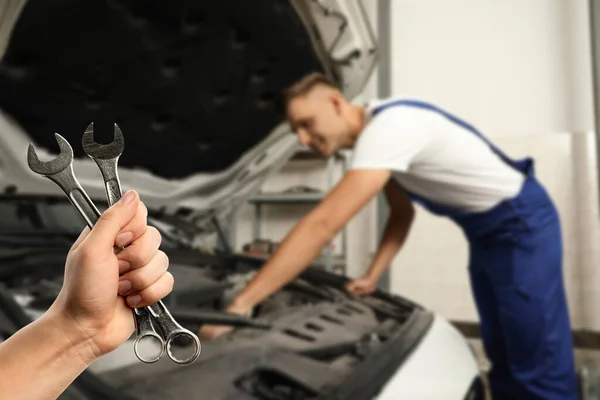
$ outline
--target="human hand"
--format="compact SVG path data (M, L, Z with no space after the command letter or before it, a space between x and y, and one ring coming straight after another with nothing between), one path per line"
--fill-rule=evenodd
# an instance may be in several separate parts
M371 278L365 275L364 277L353 280L346 284L345 288L349 293L362 296L372 294L376 289L376 284L377 284L376 280Z
M208 341L213 340L217 338L233 331L235 327L231 326L211 325L205 325L199 330L198 337L201 340Z
M229 333L235 330L235 326L219 325L203 325L198 334L199 339L207 341L212 340ZM243 315L247 314L249 310L247 308L238 306L235 304L231 304L223 311L236 314Z
M147 210L135 191L128 191L121 200L104 212L91 231L86 227L69 252L67 256L63 286L55 302L49 311L61 321L66 335L75 343L84 340L92 352L81 356L94 359L112 351L127 340L135 329L135 325L131 307L140 307L150 305L165 297L172 289L174 281L172 276L168 271L168 257L159 248L161 241L161 236L155 228L146 226ZM118 254L114 252L114 245L121 247L128 246Z

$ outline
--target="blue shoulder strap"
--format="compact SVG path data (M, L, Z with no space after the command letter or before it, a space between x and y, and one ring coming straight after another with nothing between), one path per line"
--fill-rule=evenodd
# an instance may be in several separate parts
M445 111L433 105L421 101L411 100L397 100L374 107L373 116L376 115L384 110L392 107L403 106L416 107L438 113L458 125L473 133L486 143L492 150L496 154L505 162L509 165L528 176L533 175L533 161L530 157L520 160L514 160L506 155L474 127ZM412 192L408 192L409 198L413 201L422 205L435 214L456 217L469 214L433 202Z
M506 155L473 126L436 106L422 101L412 100L397 100L374 107L373 116L388 108L398 106L407 106L419 108L435 112L440 114L454 123L466 129L476 135L488 145L503 161L520 171L527 174L531 166L531 159L527 158L523 160L514 160Z

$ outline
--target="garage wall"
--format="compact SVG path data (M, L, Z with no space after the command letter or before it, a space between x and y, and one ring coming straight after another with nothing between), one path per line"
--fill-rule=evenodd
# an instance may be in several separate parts
M507 152L516 157L530 155L536 158L538 175L556 201L563 222L565 239L565 275L574 325L578 328L600 329L600 316L594 314L592 305L600 301L600 285L594 285L591 280L598 277L600 244L596 178L595 141L590 131L594 130L588 13L586 0L507 0L503 1L459 0L446 1L424 0L393 0L392 5L392 93L418 96L437 103L477 126ZM415 226L404 249L393 263L391 274L392 290L409 297L455 320L477 321L466 270L467 256L466 242L457 228L447 221L431 216L419 209Z
M467 117L475 124L492 136L544 132L567 131L569 127L566 106L569 102L568 93L566 41L564 10L572 0L507 0L503 1L459 0L444 1L428 0L393 0L392 7L393 91L426 96L432 101L447 104L457 113Z

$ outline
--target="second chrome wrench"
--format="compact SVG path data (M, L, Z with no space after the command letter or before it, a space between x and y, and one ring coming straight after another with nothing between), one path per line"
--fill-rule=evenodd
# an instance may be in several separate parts
M196 360L201 353L201 343L195 334L179 325L171 315L163 302L161 301L148 307L133 309L136 322L136 331L137 335L134 345L135 354L141 361L149 363L158 361L163 356L165 349L171 360L180 364L187 364ZM85 152L97 165L101 172L105 184L107 199L109 207L118 201L122 195L122 191L118 174L118 160L124 149L124 141L122 133L117 124L114 125L114 134L113 141L108 144L97 143L94 139L94 126L92 122L85 131L82 140L82 145ZM186 336L191 339L194 345L194 350L190 357L184 359L180 359L174 356L170 348L174 339L182 336ZM152 337L158 340L161 346L161 352L156 358L143 358L139 352L138 346L141 340L146 337Z

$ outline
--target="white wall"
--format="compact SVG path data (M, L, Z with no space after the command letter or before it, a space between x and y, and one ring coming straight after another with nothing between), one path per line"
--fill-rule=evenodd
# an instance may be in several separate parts
M502 1L462 0L439 1L433 0L392 0L393 92L425 96L432 101L448 105L452 110L468 119L492 136L567 131L569 118L567 114L569 101L567 57L564 8L575 0L506 0Z
M565 239L565 274L573 322L577 328L600 329L600 319L590 307L600 301L598 279L599 224L593 135L583 133L594 129L589 31L587 0L510 0L498 1L464 0L441 1L429 0L392 0L393 94L407 94L421 97L437 103L474 124L508 153L516 157L530 155L536 158L538 175L556 201L563 223ZM477 321L477 317L470 290L466 266L466 243L459 230L450 223L419 210L415 226L405 247L392 266L392 290L414 299L452 319Z

